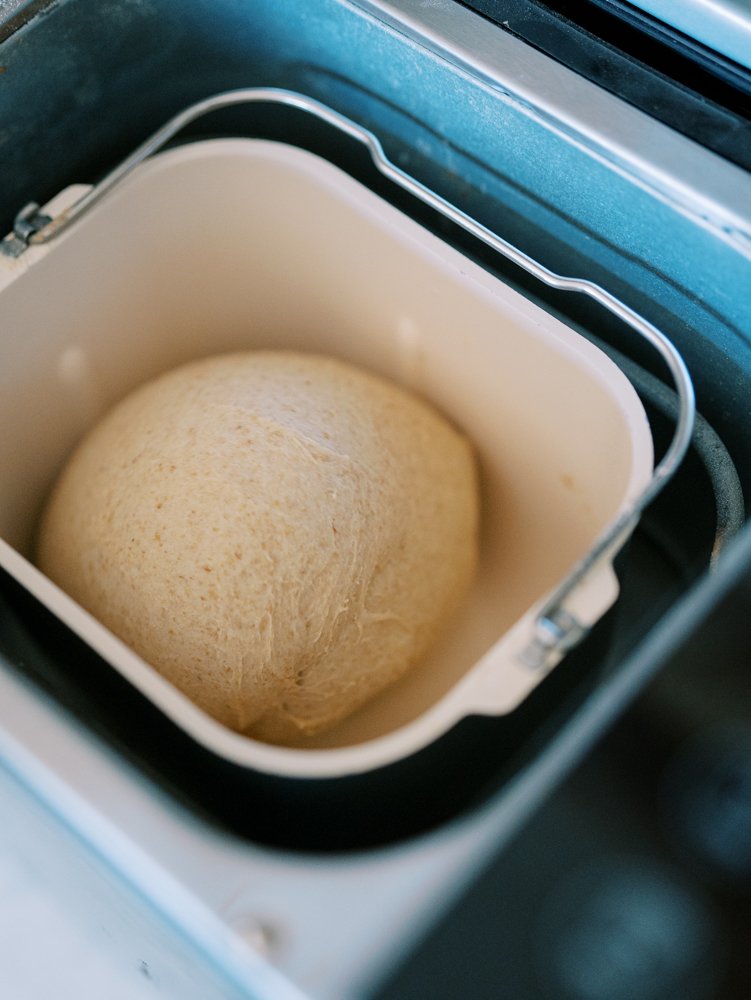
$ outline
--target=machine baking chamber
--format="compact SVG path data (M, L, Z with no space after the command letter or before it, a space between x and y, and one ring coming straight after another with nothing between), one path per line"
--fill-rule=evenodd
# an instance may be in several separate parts
M728 447L747 492L751 484L751 421L746 403L751 371L751 302L741 291L751 285L747 174L584 82L449 0L431 5L339 2L227 4L90 4L84 0L65 0L23 25L1 44L5 142L0 147L2 233L11 230L15 214L29 201L43 203L70 183L94 182L172 114L213 92L251 86L283 87L312 96L376 133L392 161L499 234L558 272L589 278L616 294L670 335L686 360L696 384L698 407ZM632 649L677 627L680 594L704 574L714 539L715 509L711 486L696 454L691 454L675 482L647 514L628 555L624 598L614 611L616 630L566 695L526 731L510 771L505 763L487 785L492 789L554 742L567 723L576 720L583 746L588 737L588 711L601 683L628 670ZM260 109L223 111L193 127L189 139L241 136L291 143L328 159L553 315L668 381L659 363L624 326L595 304L540 287L514 266L384 181L357 145L322 127L310 127L293 109L279 115ZM64 681L58 664L32 664L18 651L19 633L43 628L35 610L5 581L6 655L98 730L107 730L78 685ZM658 452L672 432L668 421L646 401Z
M5 464L17 489L4 491L1 565L80 635L188 735L230 765L298 779L334 779L381 769L379 785L388 785L387 766L419 752L469 716L509 716L542 681L557 659L528 662L536 647L537 615L577 560L620 518L633 525L632 507L650 481L653 459L649 427L635 391L609 357L421 229L326 161L288 145L236 139L187 144L141 165L124 185L49 247L32 247L3 264L5 286L0 295L6 331ZM457 621L423 665L328 734L279 749L228 732L190 705L36 574L20 553L31 554L39 506L64 458L100 414L135 386L193 357L248 348L308 351L342 358L406 385L441 408L474 442L481 478L480 570ZM611 561L625 539L622 528L561 606L585 630L595 624L613 602L617 589ZM439 797L446 792L446 771L431 779L424 769L412 791ZM389 812L389 803L368 792L363 824ZM355 827L352 802L342 816L332 804L328 788L329 825ZM252 788L237 788L249 814L257 813ZM27 310L30 301L49 303L44 314ZM465 773L460 784L469 791L474 781Z

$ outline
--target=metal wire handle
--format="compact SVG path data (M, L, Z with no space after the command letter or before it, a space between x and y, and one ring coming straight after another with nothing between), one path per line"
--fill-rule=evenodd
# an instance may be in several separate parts
M591 281L562 276L552 271L495 234L390 162L374 134L342 115L315 100L295 92L273 88L253 88L236 90L212 96L187 108L163 126L76 203L49 221L43 216L29 219L29 205L19 215L19 229L14 236L28 245L44 244L70 226L143 161L161 148L185 126L208 113L225 107L254 102L277 103L303 110L339 129L365 145L369 150L374 163L382 174L437 211L546 284L557 289L582 293L597 301L646 339L661 355L670 369L679 397L679 413L673 440L647 486L616 519L599 534L587 554L574 565L537 613L533 643L522 655L522 661L531 668L540 668L578 643L588 631L563 607L565 600L602 557L622 544L643 511L677 470L691 441L695 412L694 388L683 359L669 339L648 321L607 291Z

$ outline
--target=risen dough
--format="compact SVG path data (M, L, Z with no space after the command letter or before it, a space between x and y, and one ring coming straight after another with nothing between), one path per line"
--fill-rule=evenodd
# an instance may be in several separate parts
M392 384L331 358L280 352L250 352L193 362L161 377L125 398L82 442L56 486L42 521L37 559L42 570L202 708L230 728L280 743L297 733L316 733L339 721L417 662L437 637L468 588L476 563L477 495L473 457L467 441L430 407Z

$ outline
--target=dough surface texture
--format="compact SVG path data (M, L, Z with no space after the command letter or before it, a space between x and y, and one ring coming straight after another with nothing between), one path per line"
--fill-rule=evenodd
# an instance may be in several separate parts
M477 490L474 458L467 440L433 409L404 390L343 362L315 355L262 351L214 357L185 365L138 389L115 407L83 440L56 485L41 522L37 563L47 575L205 711L226 726L257 738L280 743L330 728L418 662L437 639L470 586L477 559Z

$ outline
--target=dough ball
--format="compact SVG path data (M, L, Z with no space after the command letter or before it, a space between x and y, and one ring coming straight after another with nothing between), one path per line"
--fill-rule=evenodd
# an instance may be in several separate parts
M467 591L476 566L477 492L474 460L469 443L429 406L392 384L331 358L284 352L250 352L211 358L181 367L140 388L115 407L79 446L52 494L39 531L38 564L48 576L210 715L232 729L275 743L323 731L349 714L423 658Z

